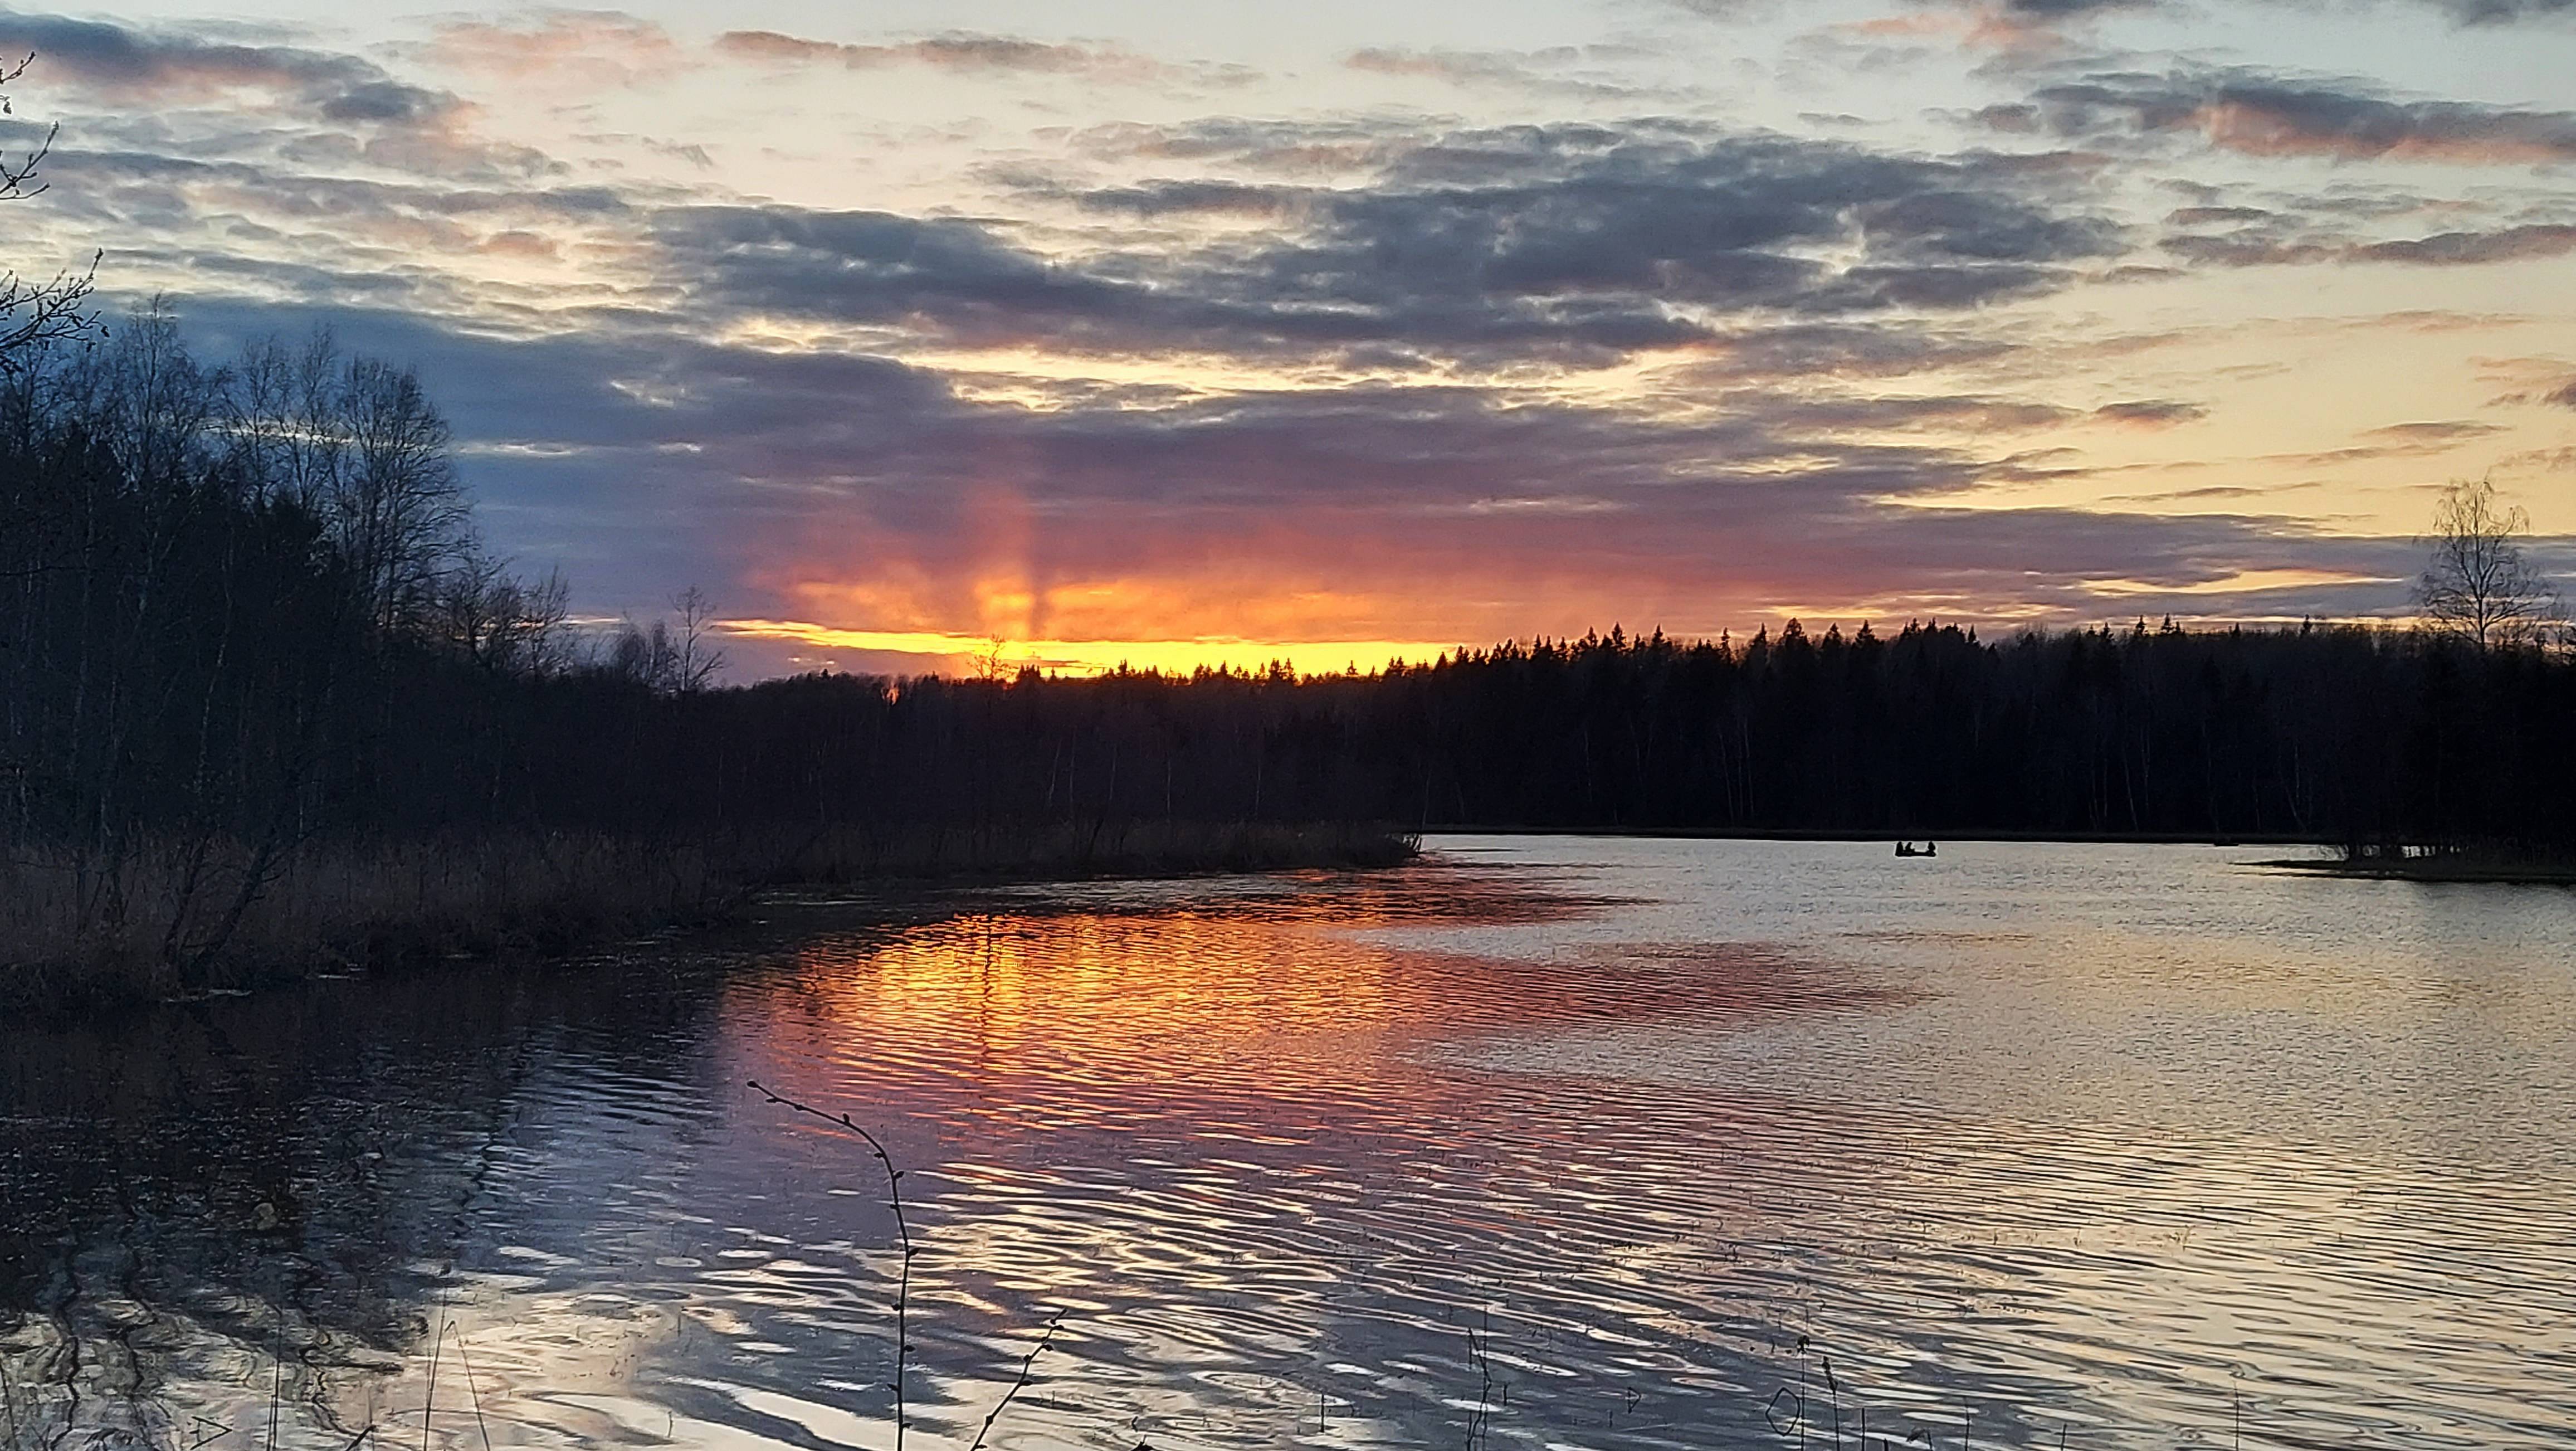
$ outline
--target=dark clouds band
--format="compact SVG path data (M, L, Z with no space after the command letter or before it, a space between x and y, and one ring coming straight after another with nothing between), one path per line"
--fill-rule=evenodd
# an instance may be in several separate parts
M0 45L36 48L98 107L56 155L55 232L114 236L137 269L188 278L191 325L235 339L321 315L365 346L415 358L454 414L495 535L615 607L706 582L740 615L971 635L1007 598L1015 631L1307 630L1312 638L1480 640L1612 623L1706 630L1785 608L2043 618L2367 613L2401 596L2407 546L2250 508L2254 490L2168 490L2202 512L1970 496L2086 478L2066 438L2187 431L2212 415L2206 396L2069 397L2016 362L2040 343L2031 307L2137 278L2270 265L2504 266L2576 253L2576 221L2534 200L2478 225L2427 226L2441 196L2352 201L2213 182L2159 213L2136 207L2140 173L2195 154L2485 168L2576 159L2576 117L2255 71L2030 69L2022 98L1978 111L1948 150L1811 137L1675 114L1471 127L1408 116L1228 117L1090 127L1066 148L1116 179L1069 166L1008 175L1001 215L818 208L595 178L478 126L470 99L296 36L250 41L42 17L4 16ZM1197 84L1125 48L958 34L866 45L735 31L706 46L707 64L1052 75L1103 84ZM476 279L516 259L590 259L584 285L555 295ZM2352 457L2475 447L2491 426L2435 423L2405 438L2356 441ZM1068 365L997 400L963 355L1018 354ZM260 117L256 131L174 138L168 102ZM642 22L605 18L603 40L667 65L676 45ZM2546 22L2564 6L2454 6L2460 23ZM1643 369L1626 397L1595 397L1569 378ZM1204 388L1177 359L1211 360L1242 379ZM2127 6L2016 4L2035 20ZM1361 68L1398 75L1420 59L1385 52ZM2531 393L2576 397L2575 377Z

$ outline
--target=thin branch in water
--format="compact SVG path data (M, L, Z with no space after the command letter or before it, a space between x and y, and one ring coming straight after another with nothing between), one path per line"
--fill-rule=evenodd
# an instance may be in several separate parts
M272 1345L272 1383L266 1439L266 1451L276 1451L282 1410L283 1390L283 1349L282 1342L283 1326L281 1322L277 1341Z
M1822 1358L1823 1373L1831 1404L1833 1423L1833 1443L1837 1451L1842 1451L1842 1416L1839 1401L1839 1386L1833 1371L1830 1356L1825 1354Z
M445 1338L446 1324L442 1309L434 1337L425 1393L422 1436L421 1441L422 1451L428 1451L434 1411L435 1385L441 1349Z
M491 1445L476 1382L467 1353L463 1335L461 1329L454 1332L458 1347L460 1365L468 1382L470 1402L472 1406L479 1435L485 1450L490 1451Z
M1032 1382L1034 1361L1049 1348L1063 1318L1061 1312L1048 1321L1041 1338L1023 1360L1018 1377L988 1415L971 1446L969 1451L982 1451L995 1424L1017 1395Z
M904 1173L896 1168L880 1140L844 1113L836 1115L778 1094L753 1079L747 1085L770 1103L819 1120L862 1138L883 1169L889 1186L889 1198L902 1250L895 1305L897 1356L892 1388L895 1405L895 1448L901 1451L907 1430L905 1382L912 1348L908 1337L908 1301L913 1259L916 1253L899 1187Z

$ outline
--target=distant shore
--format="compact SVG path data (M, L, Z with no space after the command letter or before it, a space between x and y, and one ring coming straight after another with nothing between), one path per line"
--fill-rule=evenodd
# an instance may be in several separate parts
M764 891L816 886L1041 882L1302 870L1357 870L1401 865L1419 853L1416 835L1374 824L1095 820L1037 825L859 827L735 834L712 839L513 832L313 844L263 868L266 884L235 912L246 860L170 849L133 858L116 873L117 921L108 929L74 932L76 897L101 890L69 860L0 857L0 1010L65 1011L192 998L447 960L539 961L573 956L654 932L712 927L733 919Z
M1574 837L1883 844L1902 839L1960 843L2049 843L2073 845L2202 845L2225 849L2304 847L2339 850L2340 842L2292 835L2213 836L2194 833L2096 833L1973 831L1900 837L1884 832L1717 828L1578 828L1434 825L1423 829L1424 836L1569 836ZM2472 853L2351 859L2341 855L2264 859L2248 864L2330 876L2405 881L2576 886L2576 857L2495 855Z
M2417 857L2349 859L2342 857L2267 860L2259 865L2322 875L2367 879L2437 883L2469 883L2546 886L2576 886L2576 858L2558 857L2539 858L2434 855Z
M2214 836L2204 833L2013 831L2000 830L1928 831L1918 827L1902 832L1887 829L1865 831L1715 827L1576 827L1431 824L1419 829L1423 836L1567 836L1574 837L1888 843L1896 841L2015 842L2083 844L2192 844L2225 847L2327 846L2334 844L2320 837L2276 834Z

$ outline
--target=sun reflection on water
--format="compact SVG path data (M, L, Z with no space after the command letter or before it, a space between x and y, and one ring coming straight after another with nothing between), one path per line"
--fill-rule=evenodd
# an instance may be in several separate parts
M59 1202L34 1202L13 1169L0 1344L14 1387L55 1383L73 1345L93 1429L124 1379L138 1426L171 1445L213 1426L289 1446L347 1448L358 1432L434 1446L888 1446L897 1229L863 1144L763 1102L748 1078L866 1123L905 1171L914 1259L911 1445L966 1447L1053 1316L1063 1327L994 1434L999 1447L1786 1446L1870 1427L1893 1443L2149 1448L2243 1438L2247 1446L2545 1446L2576 1436L2576 1090L2556 1052L2576 1026L2570 925L2523 897L2470 913L2303 881L2298 895L2214 858L2155 848L2118 858L1946 844L1938 871L1897 879L1845 848L1712 843L1539 843L1500 847L1517 877L1450 861L1395 875L967 894L926 912L787 901L745 942L522 982L427 980L391 1000L328 994L287 1017L226 1008L108 1045L6 1036L5 1162L56 1165Z

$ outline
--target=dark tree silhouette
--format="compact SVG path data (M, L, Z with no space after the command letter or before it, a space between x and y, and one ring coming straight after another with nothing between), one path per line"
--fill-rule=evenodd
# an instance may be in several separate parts
M49 281L30 281L14 270L0 270L0 377L24 369L29 358L52 344L81 337L94 330L95 322L85 305L93 290L96 264L102 254L94 254L85 270L61 269ZM13 156L0 152L0 202L23 201L42 193L46 186L37 176L59 130L56 126L32 150ZM15 114L10 92L37 59L31 54L0 68L0 116Z
M2530 567L2519 541L2529 533L2529 516L2523 508L2502 504L2490 479L2453 482L2443 490L2430 543L2431 559L2417 586L2416 597L2428 627L2481 648L2529 646L2543 641L2559 621L2559 599L2547 578Z

